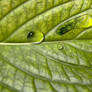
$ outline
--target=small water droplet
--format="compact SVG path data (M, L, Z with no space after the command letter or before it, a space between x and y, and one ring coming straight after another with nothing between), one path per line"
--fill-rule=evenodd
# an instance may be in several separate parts
M39 44L44 41L45 37L43 33L39 31L34 31L36 32L31 31L33 32L29 32L27 36L28 41L33 43L34 44Z
M63 44L59 42L57 45L58 50L63 50L64 48Z

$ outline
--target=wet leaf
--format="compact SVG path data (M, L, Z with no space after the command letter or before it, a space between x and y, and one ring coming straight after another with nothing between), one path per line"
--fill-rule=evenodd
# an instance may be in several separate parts
M0 0L0 92L92 92L92 8L91 10L92 4L92 0Z

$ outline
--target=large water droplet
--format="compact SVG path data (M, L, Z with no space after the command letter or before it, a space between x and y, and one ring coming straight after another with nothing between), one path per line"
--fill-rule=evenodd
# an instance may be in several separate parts
M85 20L87 21L87 18L84 18L88 16L84 15L86 14L79 16L73 19L69 20L62 24L60 24L56 31L57 34L62 35L67 33L72 30L77 29L82 29L83 27L81 26L85 26L83 25L87 23L82 23L86 21ZM91 19L91 21L92 21L92 20ZM88 23L87 24L88 26ZM90 26L90 23L89 24ZM92 24L92 23L91 22L91 24Z
M69 22L59 26L56 31L57 34L62 35L70 31L74 28L75 24L74 20L73 20L69 21Z
M34 31L36 32L32 31L28 33L27 37L28 41L33 43L34 44L39 44L44 41L45 38L43 33L39 31Z

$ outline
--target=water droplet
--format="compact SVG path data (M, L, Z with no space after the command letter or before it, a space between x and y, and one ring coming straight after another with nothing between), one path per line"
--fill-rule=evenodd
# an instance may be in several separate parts
M39 44L44 41L45 37L43 33L39 31L34 31L36 32L31 31L33 32L29 32L27 36L28 42L32 42L34 44Z
M57 45L58 50L63 50L64 48L63 44L59 42Z
M56 31L57 34L62 35L70 31L74 28L74 22L75 24L74 20L70 21L69 22L59 26Z
M92 23L90 22L90 23L86 23L85 21L87 21L88 22L88 16L85 14L76 17L77 17L71 20L69 20L66 22L60 25L59 25L59 27L57 28L56 32L58 35L62 35L68 33L70 31L75 29L83 29L83 28L87 28L88 27L88 24L92 25ZM92 21L90 17L90 21ZM86 25L87 27L84 27ZM83 22L85 22L83 23ZM86 23L86 24L85 23Z

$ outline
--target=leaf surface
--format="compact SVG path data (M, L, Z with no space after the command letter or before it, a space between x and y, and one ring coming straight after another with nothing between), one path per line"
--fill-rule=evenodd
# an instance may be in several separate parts
M92 92L92 11L91 7L92 5L92 1L90 0L35 0L0 0L0 55L0 92ZM36 43L41 43L39 44Z

